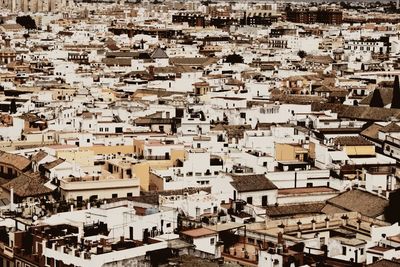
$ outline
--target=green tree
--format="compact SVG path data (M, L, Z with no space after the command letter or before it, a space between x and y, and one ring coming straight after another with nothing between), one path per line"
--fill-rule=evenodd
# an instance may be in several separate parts
M16 22L25 28L29 30L33 29L37 29L37 26L35 21L31 16L27 15L25 16L20 16L16 18Z
M303 50L299 50L297 54L301 59L305 58L307 55L307 53Z
M234 64L239 63L243 63L244 61L242 56L235 53L234 53L230 55L229 55L225 58L225 62L228 63Z
M385 208L384 212L384 216L386 221L393 224L393 223L400 222L400 213L398 209L398 208L400 204L400 190L397 190L389 194L389 203L387 207Z
M380 108L384 107L384 104L379 90L377 89L376 88L373 92L373 93L370 103L370 107L380 107Z
M17 112L17 108L15 99L12 99L10 105L10 112L11 114L15 114Z
M400 109L400 91L399 80L399 76L396 76L394 81L393 90L393 95L392 99L391 108Z

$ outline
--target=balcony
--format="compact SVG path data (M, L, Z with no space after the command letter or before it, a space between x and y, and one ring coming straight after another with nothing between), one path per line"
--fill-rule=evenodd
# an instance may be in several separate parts
M143 157L147 160L170 160L170 156L168 155L150 155Z
M0 243L0 251L6 256L10 258L13 258L14 252L13 254L13 250L12 248L7 246L2 243Z
M119 179L111 178L89 177L72 177L70 178L65 178L61 180L60 186L63 190L67 191L84 190L91 190L108 189L112 188L131 187L139 187L139 179L133 178L135 179Z

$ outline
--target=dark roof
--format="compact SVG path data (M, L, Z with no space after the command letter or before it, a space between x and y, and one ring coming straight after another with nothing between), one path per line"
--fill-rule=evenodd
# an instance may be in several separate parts
M170 118L158 118L144 117L140 117L134 120L134 121L137 126L149 125L156 124L173 124L174 122L174 120Z
M297 215L312 214L318 214L323 212L321 212L326 203L320 203L298 204L289 205L269 206L266 208L266 212L267 216L272 217L281 217Z
M244 132L247 130L251 130L251 125L247 124L243 125L227 125L219 123L212 128L213 131L225 131L229 139L234 138L238 139L242 139L244 136Z
M201 57L188 58L182 57L176 57L174 58L170 58L170 64L177 66L178 65L200 66L206 66L217 62L219 60L215 58Z
M139 54L138 52L122 51L113 51L111 52L107 52L105 56L108 58L127 58L131 59L136 58L140 55Z
M211 187L201 187L197 188L192 187L188 188L172 190L158 191L141 192L141 196L131 197L128 198L138 202L152 204L156 205L159 204L159 197L160 195L165 196L180 195L184 195L185 193L190 194L188 195L194 194L200 191L204 191L208 193L211 193Z
M395 261L384 259L377 261L373 263L366 265L369 267L400 267L400 262L398 262L398 260Z
M326 103L320 103L314 102L310 105L312 105L312 111L330 110L335 113L337 113L339 118L346 118L359 120L372 121L387 121L392 118L400 118L400 109L371 107L365 106L352 106L340 104Z
M390 123L379 130L385 133L396 132L400 132L400 126L396 123L394 122L392 122Z
M131 66L131 58L122 57L120 58L104 58L103 57L102 62L108 66L118 65L119 66Z
M368 127L361 132L360 135L375 140L379 139L378 138L378 132L384 127L378 124L374 123Z
M307 63L308 62L324 64L330 64L334 62L334 60L328 55L307 55L305 59Z
M278 188L263 174L258 175L254 174L247 174L243 175L231 175L232 179L231 185L239 192L261 191L264 190L275 190Z
M368 192L360 190L350 190L328 200L327 199L327 204L330 204L341 209L348 211L355 211L360 213L363 215L374 218L379 216L383 214L385 208L388 204L388 200Z
M305 104L314 103L314 102L318 103L326 101L323 97L318 96L314 95L304 95L294 94L290 94L278 93L280 94L273 95L271 98L272 101L278 101L283 103L296 104Z
M18 117L25 120L26 121L31 122L44 121L41 118L34 114L30 113L26 113Z
M20 155L13 154L2 151L0 151L0 163L12 166L17 169L20 170L26 170L30 167L31 163L31 161L25 157Z
M41 150L40 151L33 155L31 159L34 162L38 162L45 158L45 157L49 154L45 152L46 151Z
M40 173L24 173L9 182L1 186L4 190L10 191L12 187L15 194L20 197L30 197L50 194L54 191L44 185L48 180L47 178L40 175Z
M335 145L348 146L361 146L372 145L372 143L364 138L360 136L342 136L334 138L334 143Z
M393 89L391 88L378 88L374 90L376 90L378 91L383 103L385 106L391 103L393 94ZM363 105L370 105L371 103L372 98L373 100L374 91L372 91L369 95L360 101L360 104Z
M168 56L163 49L162 49L158 47L153 53L152 52L151 58L156 59L167 59L168 57Z
M66 160L59 158L55 160L54 161L43 164L43 167L48 170L49 170L61 164Z

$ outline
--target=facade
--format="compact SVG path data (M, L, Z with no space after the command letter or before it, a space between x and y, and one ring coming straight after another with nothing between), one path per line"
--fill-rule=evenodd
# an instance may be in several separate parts
M290 9L286 11L287 20L293 22L298 23L311 24L315 23L330 24L334 24L339 25L342 23L343 15L342 11L338 9L322 8L308 8L304 9L293 9L295 10Z
M14 0L4 0L0 3L3 8L6 8L14 12L16 11L29 12L49 12L60 11L64 8L73 6L74 1L70 0L38 0L32 1L24 0L20 1Z

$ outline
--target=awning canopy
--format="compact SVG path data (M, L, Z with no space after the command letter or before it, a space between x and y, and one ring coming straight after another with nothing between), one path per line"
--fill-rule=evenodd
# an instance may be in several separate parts
M341 161L350 160L350 159L347 154L343 151L333 151L329 152L330 156L332 159L332 161Z

